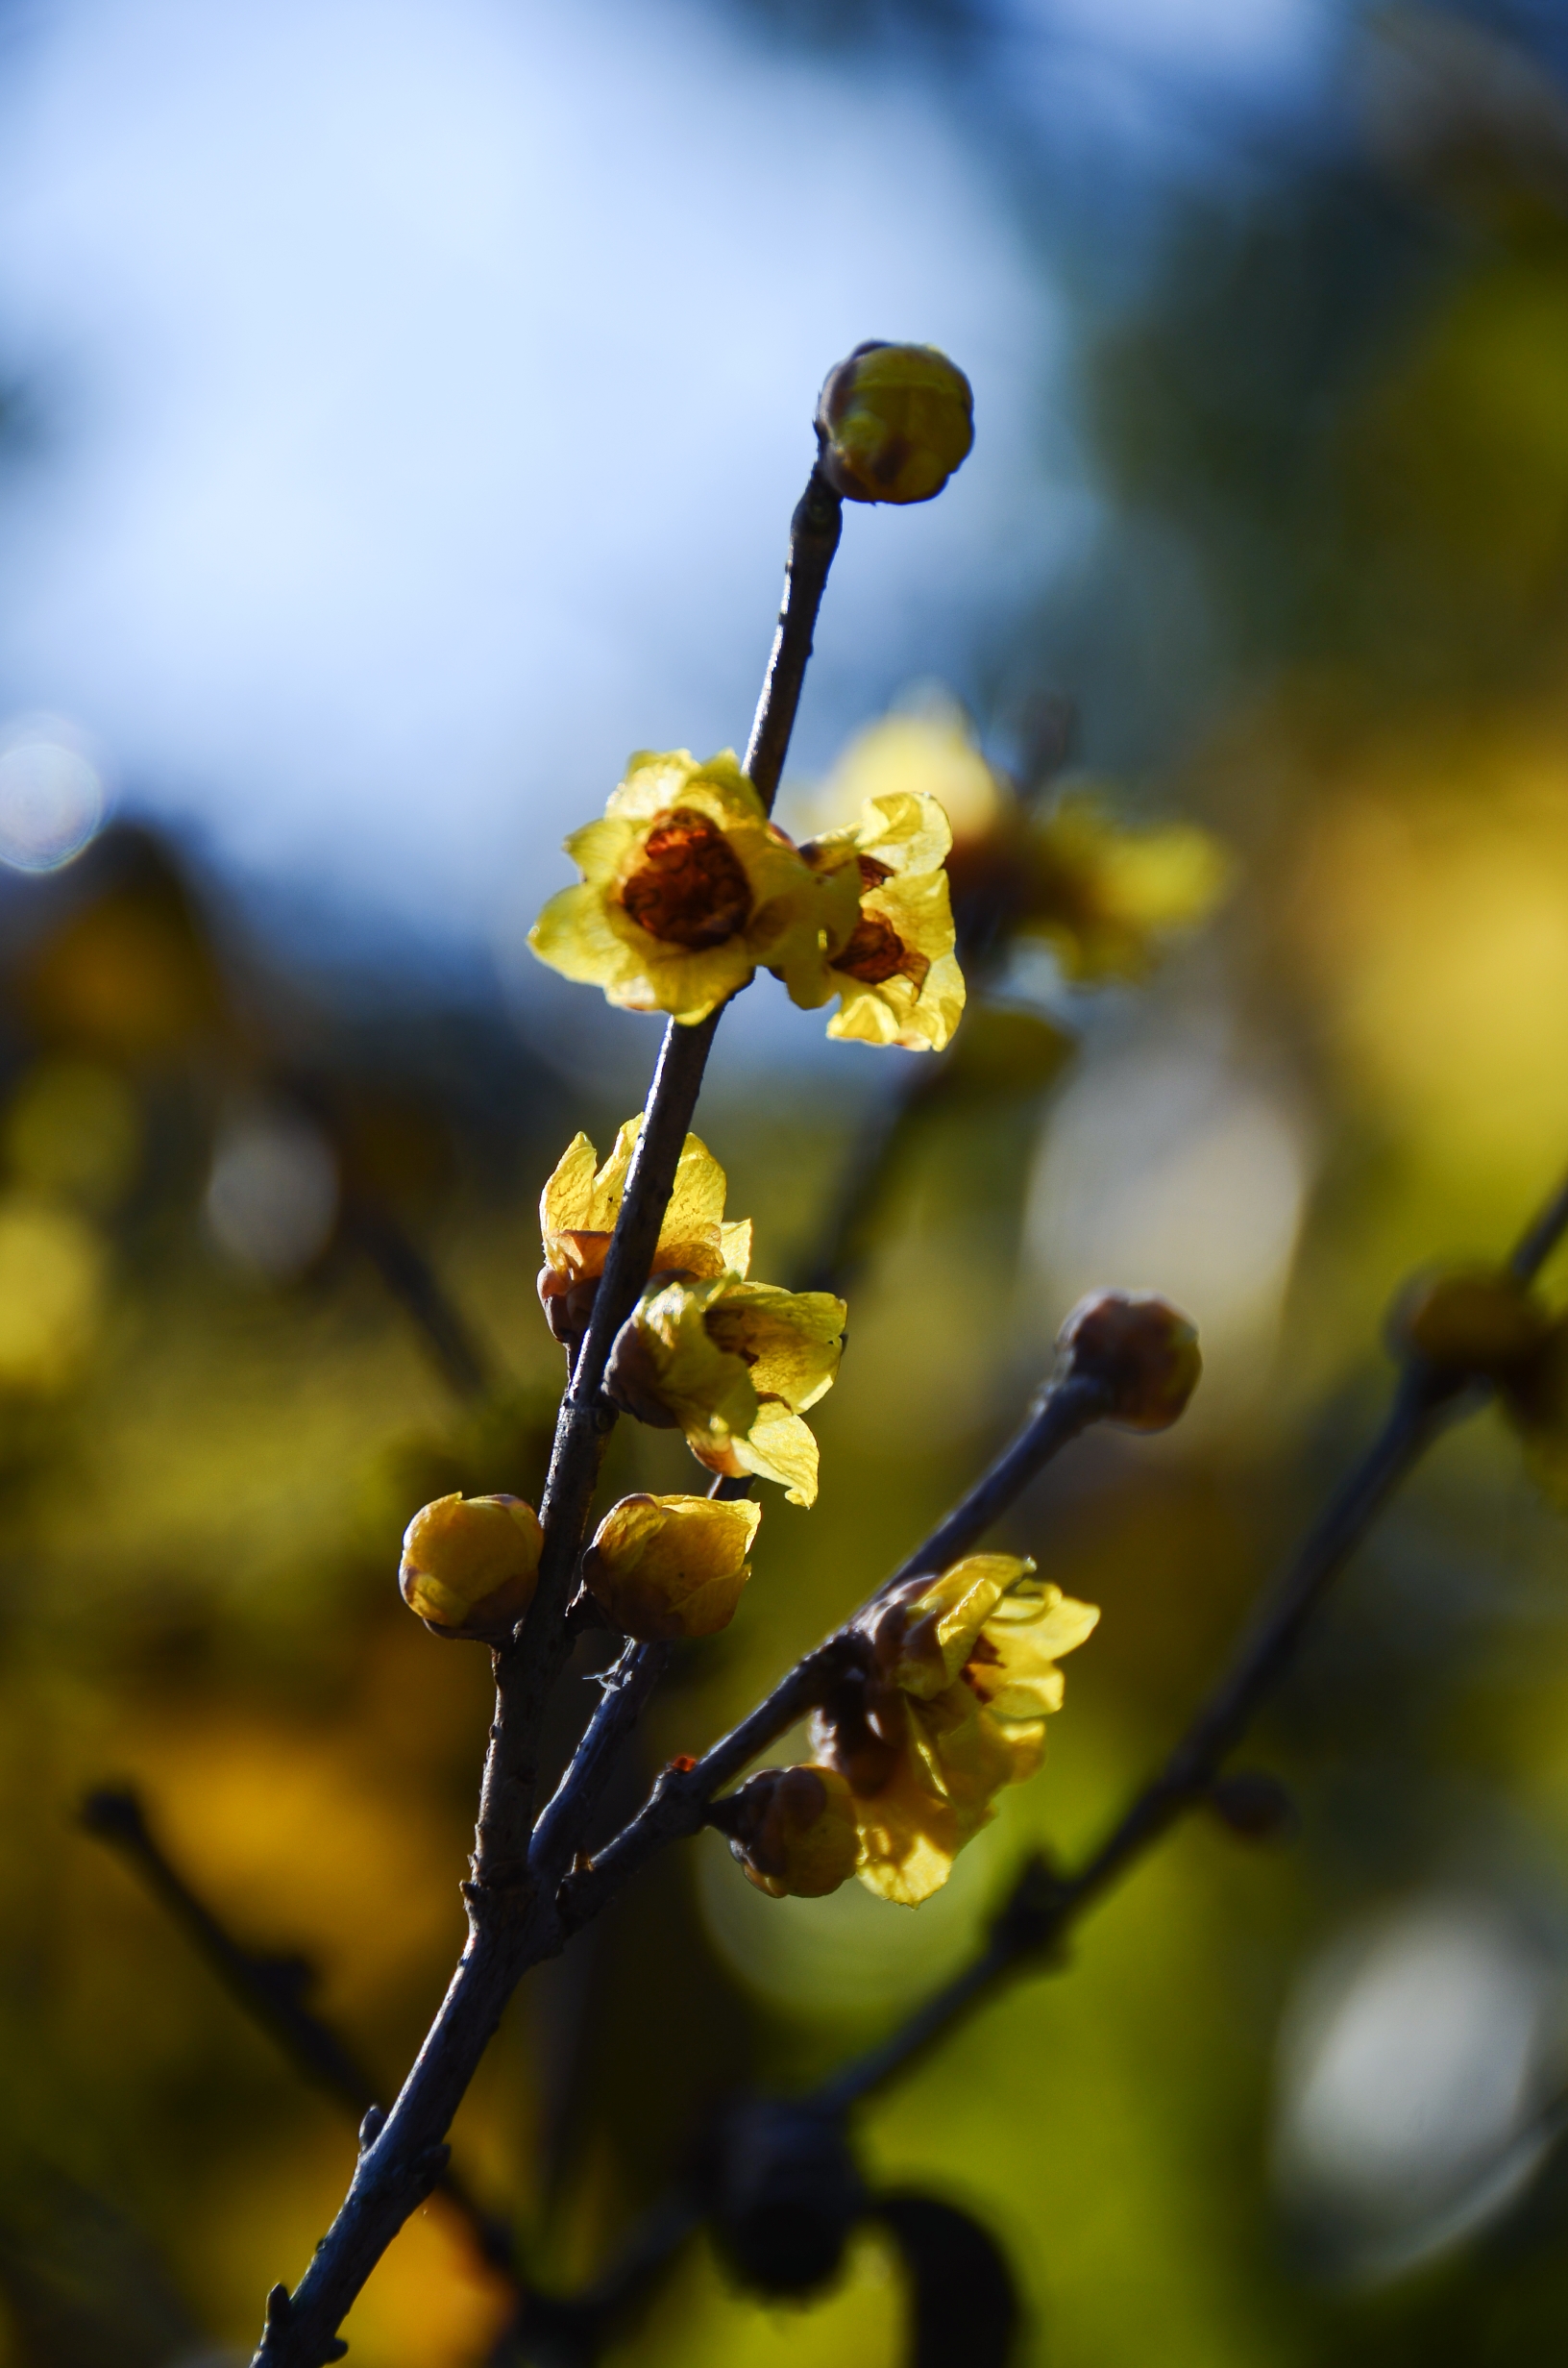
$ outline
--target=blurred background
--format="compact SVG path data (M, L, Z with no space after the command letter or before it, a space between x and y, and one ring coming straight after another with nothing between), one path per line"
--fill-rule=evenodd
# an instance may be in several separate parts
M731 1630L686 1652L643 1739L648 1765L705 1743L904 1552L1011 1429L1066 1306L1092 1283L1161 1287L1198 1319L1209 1370L1189 1418L1166 1439L1084 1443L1017 1508L1004 1541L1104 1611L1037 1778L915 1915L860 1893L774 1903L747 1887L715 1836L660 1867L516 2002L455 2131L464 2176L555 2287L590 2278L730 2089L817 2078L962 1963L1025 1849L1083 1850L1182 1725L1263 1577L1378 1419L1388 1297L1428 1258L1501 1251L1568 1157L1568 33L1552 0L1368 8L1350 0L421 0L199 8L190 0L9 0L0 33L0 2361L22 2368L208 2368L248 2357L267 2286L298 2276L353 2166L353 2124L301 2081L78 1808L91 1787L133 1783L170 1859L245 1945L310 1962L317 2000L390 2096L447 1981L489 1703L485 1656L434 1641L395 1595L401 1528L437 1492L540 1487L560 1366L533 1296L538 1188L579 1124L601 1147L641 1100L657 1032L533 966L523 935L632 748L744 743L824 368L866 335L939 342L974 380L978 445L940 503L848 516L781 812L797 828L894 779L937 789L958 821L975 1000L950 1062L831 1045L766 981L726 1019L701 1121L769 1280L845 1275L854 1347L820 1410L823 1492L810 1515L770 1499L751 1587ZM1005 2248L1029 2311L1022 2358L1066 2368L1512 2361L1556 2340L1568 2312L1568 1641L1561 1525L1491 1415L1448 1441L1360 1556L1255 1745L1296 1801L1294 1838L1265 1850L1194 1822L1091 1918L1067 1967L1011 1990L865 2116L869 2175L963 2204ZM909 2341L902 2272L868 2236L836 2290L802 2309L760 2305L698 2239L609 2356L632 2364L894 2368ZM436 2201L399 2238L348 2326L364 2368L468 2368L490 2356L510 2302L459 2219ZM988 930L988 851L1015 800L1058 864L1026 928ZM698 1486L681 1449L621 1426L612 1488ZM560 1751L594 1698L585 1656L564 1689Z

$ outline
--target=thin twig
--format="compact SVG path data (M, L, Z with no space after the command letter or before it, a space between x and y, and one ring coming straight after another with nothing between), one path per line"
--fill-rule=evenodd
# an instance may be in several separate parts
M823 2105L842 2109L875 2090L923 2054L1024 1962L1049 1961L1070 1925L1183 1815L1202 1803L1258 1713L1290 1666L1312 1617L1389 1501L1440 1432L1489 1401L1490 1392L1410 1360L1404 1366L1386 1419L1261 1603L1226 1672L1205 1700L1161 1770L1141 1788L1104 1839L1075 1874L1057 1879L1030 1861L977 1960L918 2008L901 2028L832 2078L817 2095ZM1568 1231L1567 1182L1525 1231L1507 1262L1517 1280L1531 1281Z
M96 1788L82 1804L79 1822L89 1835L118 1852L248 2016L272 2038L296 2071L344 2109L356 2125L377 2106L376 2085L351 2050L327 2022L304 2002L312 1970L303 1958L253 1951L236 1940L172 1862L149 1827L139 1796L129 1786ZM497 2217L485 2211L450 2167L437 2184L447 2200L467 2222L486 2260L509 2271L513 2254L512 2234Z
M345 2349L335 2331L386 2247L445 2167L445 2134L521 1974L562 1944L563 1929L551 1896L529 1877L528 1855L545 1707L572 1645L567 1613L613 1411L600 1392L610 1347L646 1284L722 1007L696 1026L668 1025L590 1323L561 1406L540 1516L544 1539L534 1598L515 1639L495 1653L496 1709L483 1775L471 1881L464 1887L470 1937L434 2022L385 2123L368 2134L348 2195L294 2293L275 2286L254 2368L323 2368ZM842 505L815 469L794 517L781 612L745 762L765 807L772 810L811 650L816 615L839 535ZM550 1836L550 1858L577 1841L565 1817Z

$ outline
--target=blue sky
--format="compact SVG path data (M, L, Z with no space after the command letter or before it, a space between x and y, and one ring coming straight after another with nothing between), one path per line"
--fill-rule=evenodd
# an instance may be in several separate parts
M688 744L700 752L744 739L775 603L786 519L811 457L810 411L823 367L866 334L916 337L947 346L975 381L979 433L973 460L934 506L850 516L797 748L811 766L910 677L965 678L1022 604L1082 548L1094 517L1063 430L1064 314L985 157L919 78L749 44L723 15L671 0L579 0L571 11L503 0L56 0L13 42L0 111L0 354L33 384L44 451L9 484L0 600L0 718L40 708L67 717L103 750L122 799L192 827L222 866L456 941L502 932L566 872L559 836L597 806L633 746ZM1052 22L1122 79L1196 58L1223 81L1297 73L1310 0L1063 0ZM1019 0L1021 35L1044 12Z

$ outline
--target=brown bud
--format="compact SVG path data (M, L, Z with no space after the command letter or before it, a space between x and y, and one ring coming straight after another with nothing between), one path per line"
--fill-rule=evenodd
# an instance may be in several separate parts
M1219 1776L1211 1787L1207 1798L1213 1813L1235 1835L1249 1841L1269 1842L1289 1839L1296 1829L1297 1812L1287 1788L1270 1773L1258 1769L1236 1769Z
M898 1764L899 1726L906 1714L898 1690L877 1679L845 1681L813 1713L809 1730L812 1748L819 1762L842 1773L857 1798L871 1799L887 1785ZM880 1726L894 1726L892 1738L878 1731Z
M837 1889L856 1870L858 1837L848 1785L841 1774L826 1766L799 1765L761 1770L734 1794L714 1806L714 1820L729 1838L731 1851L751 1882L772 1896L820 1897Z
M635 1316L621 1328L612 1346L604 1372L603 1393L614 1405L650 1427L679 1428L679 1418L671 1411L660 1393L661 1370Z
M1190 1320L1158 1295L1148 1292L1106 1291L1088 1295L1069 1313L1057 1337L1057 1350L1071 1373L1101 1382L1112 1397L1108 1418L1119 1426L1151 1433L1171 1426L1182 1415L1201 1375L1202 1364L1196 1330Z
M1416 1278L1400 1297L1389 1321L1390 1340L1396 1353L1415 1354L1444 1374L1507 1377L1526 1364L1541 1346L1551 1327L1550 1314L1528 1288L1503 1270L1456 1269Z

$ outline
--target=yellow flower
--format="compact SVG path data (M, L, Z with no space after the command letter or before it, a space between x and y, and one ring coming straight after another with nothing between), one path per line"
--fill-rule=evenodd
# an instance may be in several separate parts
M828 1025L829 1036L917 1049L941 1050L950 1039L965 1006L965 981L953 950L955 938L944 862L952 839L945 815L935 798L923 792L894 792L867 800L859 823L813 841L801 851L825 887L823 910L829 938L823 956L829 991L841 994L840 1009Z
M964 1559L938 1577L919 1576L879 1597L854 1623L870 1647L871 1673L814 1714L811 1735L817 1756L844 1775L851 1789L860 1839L858 1875L868 1888L898 1904L917 1905L945 1883L958 1851L991 1819L995 1792L1033 1774L1042 1757L1045 1718L1061 1707L1064 1686L1058 1660L1085 1640L1098 1620L1098 1612L1034 1579L1034 1563L1006 1555L975 1555Z
M1087 789L1066 794L1026 832L1018 851L1017 925L1047 940L1066 979L1081 984L1141 979L1154 968L1164 938L1205 920L1227 892L1232 867L1227 853L1213 836L1192 824L1131 830L1117 823L1101 795Z
M859 1848L855 1811L847 1783L836 1770L819 1764L765 1769L713 1806L712 1820L728 1838L731 1851L751 1883L772 1896L821 1897L838 1888L855 1872Z
M587 1327L643 1119L641 1115L625 1122L602 1168L590 1139L579 1131L560 1160L540 1196L540 1224L545 1262L538 1278L538 1294L555 1337L570 1345ZM723 1221L726 1180L723 1170L698 1137L688 1134L677 1165L674 1183L662 1223L652 1271L707 1279L727 1272L744 1276L749 1270L751 1221Z
M429 1624L447 1634L496 1640L507 1636L532 1601L542 1545L542 1531L533 1508L515 1495L496 1494L468 1498L453 1492L425 1506L407 1525L399 1575L400 1591L411 1609Z
M845 1302L825 1293L797 1294L726 1274L696 1285L675 1281L651 1286L617 1337L605 1373L605 1393L624 1409L653 1427L681 1428L694 1454L710 1469L735 1478L748 1472L785 1485L790 1501L809 1506L817 1496L817 1443L800 1416L830 1389L838 1371L845 1312Z
M820 897L796 847L771 821L731 751L699 764L680 751L634 755L601 820L576 831L565 844L585 876L549 900L528 940L538 957L572 979L600 986L610 1003L632 1010L668 1012L682 1024L698 1024L765 965L810 995L819 974Z
M965 374L936 348L870 340L859 346L828 375L820 398L817 420L822 473L839 493L855 501L905 504L933 499L968 455L973 443L972 391Z
M746 1500L715 1501L701 1496L634 1494L620 1501L602 1520L583 1560L583 1585L622 1633L644 1641L709 1636L729 1624L749 1573L747 1558L762 1517L760 1506Z

